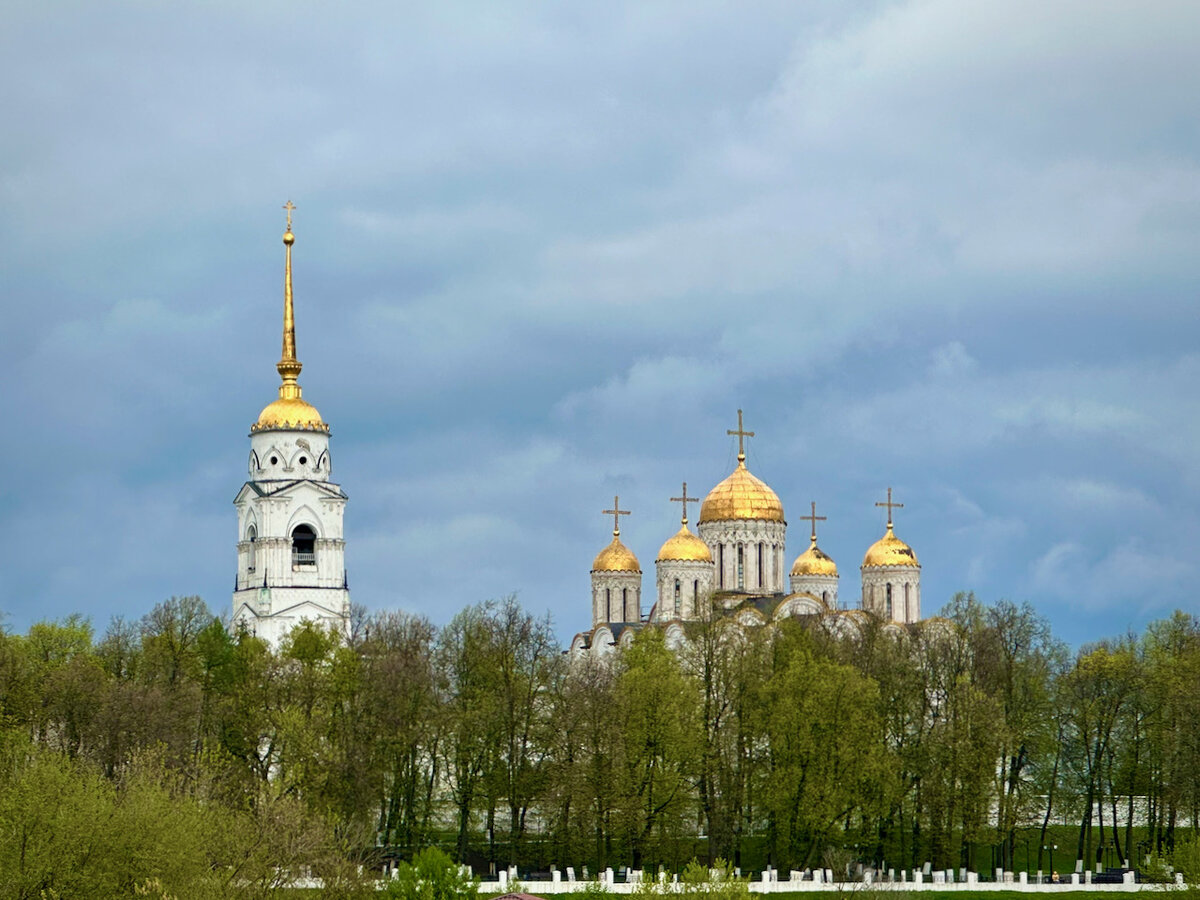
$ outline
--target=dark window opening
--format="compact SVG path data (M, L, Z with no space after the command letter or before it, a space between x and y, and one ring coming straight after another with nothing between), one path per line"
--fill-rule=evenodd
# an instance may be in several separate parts
M307 459L304 455L299 458L299 464L303 466L307 464Z
M292 556L293 566L316 566L315 549L316 533L310 526L302 524L296 527L292 534Z
M248 552L248 557L247 572L254 572L256 568L256 530L254 526L250 526L247 535L247 539L249 543Z
M278 463L278 459L275 455L270 458L270 463L271 465L275 465Z
M674 607L676 617L679 617L681 613L681 581L677 578L674 583Z
M757 569L758 567L758 587L761 589L764 585L763 569L764 557L764 545L760 542L758 546Z
M744 557L744 547L740 543L737 548L737 588L743 591L745 586L744 571L745 562Z

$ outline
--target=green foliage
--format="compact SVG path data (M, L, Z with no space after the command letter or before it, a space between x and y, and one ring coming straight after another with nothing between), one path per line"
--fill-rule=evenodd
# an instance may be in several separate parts
M693 859L686 867L680 877L683 894L706 898L706 900L746 900L750 896L748 879L737 877L732 868L725 860L718 858L711 867L703 866Z
M418 852L411 863L401 863L397 868L396 876L387 881L383 895L398 900L476 900L480 881L479 877L469 877L444 851L431 847Z

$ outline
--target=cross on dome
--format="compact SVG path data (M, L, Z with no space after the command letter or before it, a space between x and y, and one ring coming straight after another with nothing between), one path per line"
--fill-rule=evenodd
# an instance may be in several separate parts
M811 540L815 546L817 538L816 525L816 521L827 521L827 517L823 516L817 516L815 509L815 501L811 501L811 514L808 516L800 516L799 519L811 522Z
M739 439L739 444L738 461L741 463L745 461L744 440L745 437L754 437L756 432L743 430L743 413L742 409L737 409L738 419L738 426L737 430L727 430L727 435L737 435Z
M286 211L287 217L287 231L291 232L291 212L297 208L290 199L289 199L283 207Z
M682 505L683 513L681 521L684 526L688 523L687 504L693 502L698 502L699 498L691 497L687 496L687 484L685 480L682 484L682 496L670 498L670 502L680 502Z
M601 514L608 515L613 515L614 519L614 528L613 533L614 537L618 537L620 533L619 530L619 516L624 515L630 515L630 511L621 510L619 506L619 496L614 496L614 500L613 509L607 510L603 510Z
M892 489L890 485L887 489L887 502L876 502L875 507L886 507L888 511L887 528L892 530L893 524L892 512L893 508L903 508L904 504L900 503L896 503L892 501Z

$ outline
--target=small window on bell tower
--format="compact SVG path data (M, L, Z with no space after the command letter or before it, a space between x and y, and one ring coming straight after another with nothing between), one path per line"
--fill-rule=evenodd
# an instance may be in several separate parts
M247 571L253 573L256 569L256 529L254 525L248 527L247 536L248 545L247 556Z

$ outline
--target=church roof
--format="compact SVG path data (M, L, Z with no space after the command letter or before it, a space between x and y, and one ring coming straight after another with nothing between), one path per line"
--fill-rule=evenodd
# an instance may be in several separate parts
M680 530L663 544L657 556L657 561L689 561L712 562L713 558L710 550L706 543L692 532L684 521Z
M767 485L751 473L746 466L743 458L739 458L737 466L731 474L712 489L702 503L699 519L700 523L731 520L762 520L784 522L784 510L778 495Z
M890 521L885 535L868 549L862 563L863 567L886 566L900 566L919 567L919 563L911 547L895 536Z
M595 557L591 571L632 572L641 573L640 565L635 555L619 539L618 535L614 534L611 543L606 547Z

